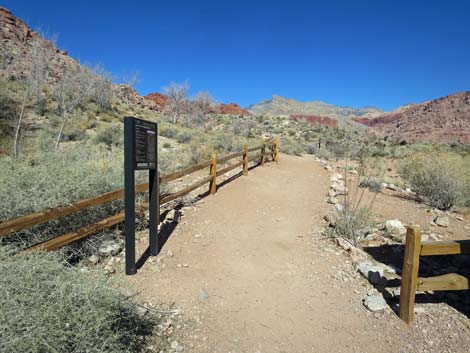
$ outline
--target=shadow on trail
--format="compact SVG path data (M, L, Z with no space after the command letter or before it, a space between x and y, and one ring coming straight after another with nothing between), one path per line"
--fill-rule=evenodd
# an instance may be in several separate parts
M388 280L386 282L374 285L377 290L381 292L388 305L397 313L399 309L399 295L392 295L391 292L393 288L400 288L401 280L400 276L403 265L404 245L386 245L378 247L368 247L363 249L377 261L387 265L395 269L399 278ZM442 275L450 273L456 273L470 278L470 255L446 255L444 256L434 256L420 257L419 272L419 277L429 277ZM436 291L432 292L416 293L415 304L441 303L445 303L470 318L470 291L466 291Z

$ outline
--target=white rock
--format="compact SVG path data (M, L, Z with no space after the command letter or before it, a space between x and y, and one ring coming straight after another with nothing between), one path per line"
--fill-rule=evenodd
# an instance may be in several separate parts
M371 296L367 296L364 300L364 304L366 308L373 312L383 312L385 309L387 305L386 301L384 299L381 295L369 295Z
M397 191L398 187L393 184L389 183L391 184L387 184L387 189L394 190L392 191Z
M406 233L406 228L399 220L395 219L391 220L386 221L385 226L385 230L391 235L397 237L403 237Z
M438 225L439 226L444 227L448 227L450 223L449 218L449 217L443 215L439 215L441 216L437 216L434 220L434 223Z
M107 256L116 255L120 252L122 248L120 244L117 242L113 240L109 240L104 242L100 245L100 246L98 250L99 255L103 256Z
M169 257L173 257L174 256L173 252L169 249L167 252L167 256Z

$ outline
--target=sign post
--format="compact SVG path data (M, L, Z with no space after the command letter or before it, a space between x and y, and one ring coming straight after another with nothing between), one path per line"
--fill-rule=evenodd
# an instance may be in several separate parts
M125 250L126 274L131 275L137 273L135 250L135 170L149 170L149 245L150 255L154 256L158 254L158 235L157 235L159 212L159 187L157 125L156 123L139 119L132 117L124 117L124 174L125 178L124 182L125 192Z

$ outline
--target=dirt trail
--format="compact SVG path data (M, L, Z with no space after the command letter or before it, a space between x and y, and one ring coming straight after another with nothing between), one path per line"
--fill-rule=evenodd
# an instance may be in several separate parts
M381 314L372 314L363 307L362 300L369 289L365 281L346 273L354 273L350 259L320 234L324 224L322 217L328 212L324 199L329 187L328 173L309 157L294 157L282 155L277 164L271 163L250 171L249 177L241 177L218 190L217 194L197 203L194 209L185 211L185 216L164 246L158 261L147 262L137 276L127 277L134 287L141 291L143 299L153 303L174 302L176 307L182 309L185 317L190 323L183 344L186 352L258 352L262 353L339 352L384 352L413 351L403 346L403 325L391 311Z

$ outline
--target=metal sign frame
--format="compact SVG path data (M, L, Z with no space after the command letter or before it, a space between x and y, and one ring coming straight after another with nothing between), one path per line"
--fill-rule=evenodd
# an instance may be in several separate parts
M132 275L137 273L135 243L135 170L149 170L149 250L150 256L154 256L158 254L158 229L159 204L158 141L158 124L156 123L132 117L124 117L124 183L125 193L124 197L125 203L125 257L126 275Z

